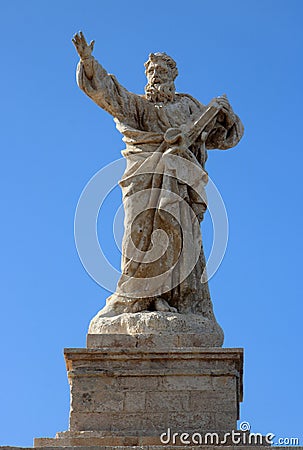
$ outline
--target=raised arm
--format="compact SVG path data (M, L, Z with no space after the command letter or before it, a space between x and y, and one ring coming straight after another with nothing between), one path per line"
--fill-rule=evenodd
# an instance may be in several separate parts
M95 41L91 41L89 45L81 31L73 37L72 41L80 57L80 61L77 68L77 82L80 88L98 105L120 121L125 122L132 126L136 125L136 112L138 103L144 102L144 99L138 95L132 93L119 84L114 75L108 74L107 72L92 55Z

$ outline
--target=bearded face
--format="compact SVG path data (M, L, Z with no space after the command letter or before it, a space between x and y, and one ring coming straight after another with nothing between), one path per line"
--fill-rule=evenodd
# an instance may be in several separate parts
M164 103L173 101L175 96L175 90L174 79L171 67L164 61L160 59L153 61L150 59L146 65L146 74L148 82L145 88L145 95L148 100L155 103Z

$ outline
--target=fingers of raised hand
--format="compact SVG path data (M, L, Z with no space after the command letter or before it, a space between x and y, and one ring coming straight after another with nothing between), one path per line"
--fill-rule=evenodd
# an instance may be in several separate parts
M72 41L76 47L77 43L78 45L78 36L79 35L75 34L72 39Z
M85 47L88 45L86 40L82 31L81 30L79 34L81 41L82 45Z
M73 36L72 41L78 50L79 49L83 49L83 50L87 47L88 47L86 40L82 32L78 32L80 33L77 33Z
M81 38L79 33L78 33L73 36L72 41L76 48L78 49L82 48L82 43Z

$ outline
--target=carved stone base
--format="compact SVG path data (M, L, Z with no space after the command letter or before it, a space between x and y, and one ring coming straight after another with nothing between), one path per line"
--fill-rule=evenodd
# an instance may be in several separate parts
M157 447L161 445L160 435L169 429L174 432L201 433L215 431L221 434L236 429L236 422L239 416L239 404L242 400L242 379L243 353L242 349L205 348L200 346L195 335L176 335L166 342L165 336L145 335L141 336L103 335L88 335L88 349L65 349L65 355L71 392L70 424L68 432L60 433L53 439L35 439L35 447L74 446L102 446L98 448L122 447L136 445Z

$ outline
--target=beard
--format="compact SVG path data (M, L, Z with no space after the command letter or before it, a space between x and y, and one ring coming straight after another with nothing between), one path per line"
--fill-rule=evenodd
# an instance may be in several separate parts
M145 95L148 100L154 103L165 103L173 101L175 96L175 88L174 81L170 81L168 82L159 84L149 83L145 86Z

